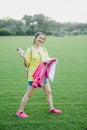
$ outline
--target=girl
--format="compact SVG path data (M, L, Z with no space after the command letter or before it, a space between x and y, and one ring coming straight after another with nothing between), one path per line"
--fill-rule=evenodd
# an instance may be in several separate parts
M44 34L42 32L38 32L35 36L34 41L34 45L30 48L28 48L25 54L25 56L23 56L24 60L24 65L27 67L29 67L28 78L28 87L26 92L21 101L19 110L18 110L16 114L18 117L25 118L29 116L30 115L28 115L24 112L24 108L28 100L29 100L35 89L32 85L34 79L33 79L32 75L33 73L36 69L38 65L42 62L44 58L49 58L49 56L46 49L42 47L42 45L44 42L46 38ZM51 90L50 85L47 79L45 79L44 82L44 84L42 88L43 88L44 92L45 92L49 107L49 112L52 113L59 114L63 111L55 109L54 108L52 98L52 94Z

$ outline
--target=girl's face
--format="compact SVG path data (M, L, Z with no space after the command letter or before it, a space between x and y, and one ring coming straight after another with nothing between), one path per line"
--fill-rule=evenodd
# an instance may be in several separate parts
M35 40L35 44L41 45L43 42L44 44L45 36L41 34L40 35L39 34Z

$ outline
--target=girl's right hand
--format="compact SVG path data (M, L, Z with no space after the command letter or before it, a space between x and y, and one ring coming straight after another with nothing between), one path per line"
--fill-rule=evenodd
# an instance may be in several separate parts
M17 48L17 51L19 55L23 58L25 58L25 53L21 48Z

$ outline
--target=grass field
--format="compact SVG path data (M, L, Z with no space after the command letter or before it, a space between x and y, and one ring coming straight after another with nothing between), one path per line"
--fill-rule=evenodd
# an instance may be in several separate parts
M21 99L25 92L27 87L27 79L25 75L25 69L23 65L23 60L19 56L16 51L17 47L21 47L25 50L33 44L33 37L26 36L24 37L19 37L21 36L15 37L0 37L0 130L87 130L87 36L65 37L57 38L51 37L47 37L46 41L44 45L47 49L51 57L55 57L59 59L59 63L57 64L54 82L50 83L52 88L54 104L55 108L58 108L62 110L62 114L60 115L50 114L48 111L48 105L46 101L45 95L42 89L36 89L36 90L30 100L27 104L25 108L26 113L30 115L29 118L25 119L18 118L15 114L19 107L19 106Z

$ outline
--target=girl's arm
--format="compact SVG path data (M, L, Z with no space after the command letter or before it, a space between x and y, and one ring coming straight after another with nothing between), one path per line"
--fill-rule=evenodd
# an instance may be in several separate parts
M25 54L24 50L20 49L22 48L17 48L17 51L20 56L24 59L24 63L25 67L29 67L30 63L30 53L28 49Z
M24 58L24 63L25 67L29 67L30 64L28 63L25 57Z

